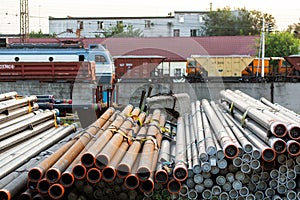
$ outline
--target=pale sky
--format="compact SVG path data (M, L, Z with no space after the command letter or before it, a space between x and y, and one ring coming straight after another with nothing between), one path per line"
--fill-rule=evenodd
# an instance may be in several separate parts
M82 1L76 0L28 0L29 4L29 17L30 31L37 31L41 29L43 33L48 33L48 17L65 17L69 16L78 17L125 17L136 16L140 17L147 16L166 16L170 12L174 13L174 11L208 11L212 2L212 9L214 10L228 6L232 9L237 8L245 8L248 10L256 10L273 15L275 18L278 30L286 29L288 25L300 22L300 4L298 0L290 0L280 1L282 3L277 3L278 1L264 0L187 0L110 0L86 0ZM4 34L11 33L15 33L16 34L20 32L19 24L20 18L19 14L20 0L1 0L0 13L0 33Z

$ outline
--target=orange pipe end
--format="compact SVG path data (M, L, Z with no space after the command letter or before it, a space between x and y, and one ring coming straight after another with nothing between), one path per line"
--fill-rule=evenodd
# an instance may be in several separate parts
M110 166L105 167L102 171L102 179L107 182L112 182L115 178L117 173L114 167Z
M125 164L120 164L117 168L117 176L120 178L125 178L129 175L130 171L129 166Z
M101 171L99 169L95 168L92 168L88 170L86 177L87 177L87 181L92 184L94 184L100 182L102 175Z
M184 164L180 164L176 166L175 166L173 170L173 176L176 180L180 182L186 180L188 176L188 171L185 165Z
M163 184L166 184L168 181L168 173L164 170L159 170L155 172L155 177L154 175L155 181L155 182Z
M152 179L150 177L149 179L145 180L147 181L141 182L140 186L140 190L145 193L151 193L153 191L154 187L154 183Z
M73 174L75 179L77 180L81 180L85 178L86 176L86 171L87 171L85 166L81 164L76 164L72 169L72 174Z
M60 182L62 186L63 184L63 187L68 188L66 187L71 187L74 183L75 179L73 174L69 172L65 172L61 175Z
M274 161L276 157L276 153L274 149L270 148L264 148L262 151L262 159L266 162L272 162Z
M11 195L9 191L5 189L0 189L0 199L3 200L11 200Z
M169 193L174 194L176 194L180 192L181 188L181 182L176 180L177 179L172 179L174 180L169 181L167 185L167 190L168 188Z
M126 177L124 181L124 183L127 189L128 188L129 190L133 190L136 189L139 185L139 181L140 183L138 176L135 174L130 174L127 176Z
M38 180L37 189L39 193L44 195L48 193L48 189L50 188L51 184L44 178L42 179L39 181Z
M35 168L31 168L28 173L28 180L32 181L33 182L37 182L41 179L42 179L44 173L41 168L37 167L33 167Z
M49 183L55 183L59 181L61 174L60 170L59 170L56 168L51 168L46 172L45 177Z
M64 187L60 184L56 183L56 184L51 185L48 192L49 196L53 199L61 199L63 196L65 191Z

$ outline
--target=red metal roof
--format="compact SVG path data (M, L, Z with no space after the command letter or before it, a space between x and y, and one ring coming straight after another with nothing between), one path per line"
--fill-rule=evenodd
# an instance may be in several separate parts
M29 40L29 42L36 43L54 43L63 40L67 40L82 41L86 45L94 43L100 43L106 45L112 56L131 55L157 55L166 57L166 60L179 61L183 61L192 54L203 55L247 55L254 56L256 52L256 40L260 38L257 36L213 36L211 37L148 37L120 38L80 38L82 39L74 38L33 38ZM18 38L10 38L8 42L15 43L19 42Z

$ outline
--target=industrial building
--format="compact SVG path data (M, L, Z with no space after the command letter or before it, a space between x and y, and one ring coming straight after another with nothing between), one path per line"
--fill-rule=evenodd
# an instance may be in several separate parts
M124 28L131 26L135 29L141 30L141 36L146 37L186 37L203 36L204 34L203 30L204 22L203 17L206 15L207 11L175 11L173 16L170 12L168 16L131 17L74 17L70 16L63 18L49 17L49 34L55 34L59 37L78 37L93 38L98 37L103 38L105 32L108 28L115 27L119 24L122 24Z

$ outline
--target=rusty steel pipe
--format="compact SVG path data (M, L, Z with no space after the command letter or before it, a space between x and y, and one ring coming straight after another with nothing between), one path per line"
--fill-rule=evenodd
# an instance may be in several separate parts
M151 167L153 163L154 162L158 162L153 160L153 157L155 148L159 148L161 141L158 141L158 138L161 125L160 122L161 114L160 110L157 109L153 111L152 120L149 125L146 136L147 140L145 141L142 149L140 161L139 166L137 170L137 175L141 181L145 181L146 180L150 177L151 171ZM163 122L163 126L164 124L166 122Z
M105 129L107 129L112 122L115 118L115 115L119 112L114 112L110 117L105 123L102 127L96 134L88 143L85 148L81 151L69 166L62 174L61 176L60 183L65 187L69 187L73 184L75 180L81 180L85 178L87 171L86 167L85 166L81 164L81 157L86 151L89 147L93 145L94 141L103 133Z
M113 157L122 143L124 138L123 134L124 135L128 135L128 133L133 125L133 120L130 118L128 118L128 119L124 121L120 127L119 126L118 132L115 133L108 142L98 155L96 155L94 159L94 163L97 168L102 169L107 166L110 161Z
M55 183L56 182L60 179L61 175L65 170L72 162L88 143L91 140L92 136L96 134L97 132L105 123L108 120L115 110L112 108L108 108L97 121L96 121L84 130L82 135L80 137L75 143L75 144L71 146L66 153L64 153L62 157L49 169L47 171L45 175L47 180L51 183Z
M177 121L177 125L176 144L176 149L175 162L175 166L173 170L173 176L175 179L178 182L186 180L186 179L188 176L188 172L186 164L186 145L185 138L184 121L182 117L179 117ZM177 184L173 181L172 180L173 184ZM168 184L169 185L170 181Z
M39 181L43 176L46 171L62 156L75 142L75 140L70 140L70 141L63 145L60 149L56 151L50 156L44 160L38 165L37 166L30 169L28 173L28 179L32 181ZM66 129L75 129L77 128L73 125L69 125L71 126L66 127Z
M141 154L138 154L138 157L137 157L132 169L132 172L125 177L124 183L125 187L129 189L130 190L134 190L139 187L140 181L137 175L137 171L141 157Z
M220 120L218 118L212 107L210 106L209 102L205 99L202 100L203 109L204 109L207 116L217 137L217 138L220 143L227 158L232 159L239 155L239 150L235 143L233 142L231 138L226 131Z
M50 189L51 184L44 178L40 179L37 183L37 187L38 193L43 194L41 195L46 195L48 192L49 187Z
M285 124L277 121L272 117L263 113L262 111L257 109L257 107L253 107L253 106L248 104L240 99L235 97L226 90L221 90L220 94L223 100L227 101L230 105L231 104L239 110L244 113L246 112L249 117L262 126L268 130L270 130L272 134L273 134L278 137L284 137L287 133L288 132L287 128Z
M134 141L130 146L128 150L117 167L117 173L118 177L123 178L125 178L130 172L131 174L132 168L133 166L136 161L139 152L142 146L142 143L138 140L136 141ZM145 135L146 135L147 131L147 127L146 126L142 126L139 131L137 135L137 139L139 139Z
M56 183L52 185L51 185L48 191L48 195L53 199L60 199L64 196L65 190L65 188L60 184Z
M121 160L124 156L128 149L129 145L127 141L124 141L120 146L112 159L109 163L102 171L102 177L104 181L109 182L113 181L115 178L117 174L116 169L116 167Z
M91 168L87 171L86 178L88 182L88 183L93 184L100 182L100 181L102 177L102 173L98 168L92 167L94 168Z
M180 191L182 186L180 181L178 181L175 179L171 179L167 184L167 188L170 194L178 194Z
M101 135L102 136L98 137L91 147L81 156L81 163L86 167L90 167L94 165L95 158L96 156L103 148L111 138L116 130L121 126L125 119L131 112L133 108L133 106L131 105L127 105L122 112L116 115L116 118L112 123L109 128L104 131Z
M141 182L140 186L140 190L145 193L152 193L154 189L154 177L156 166L157 161L158 157L159 154L157 149L155 150L154 151L153 160L151 168L151 173L149 177L146 181Z
M300 143L294 140L288 140L286 144L287 146L287 151L290 156L295 156L295 157L300 155Z

